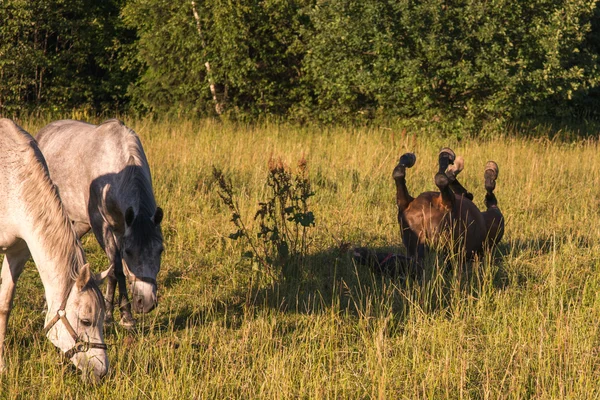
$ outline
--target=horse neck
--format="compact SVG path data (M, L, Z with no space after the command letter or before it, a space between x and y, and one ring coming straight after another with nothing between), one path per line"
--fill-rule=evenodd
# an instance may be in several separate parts
M52 316L58 309L69 293L74 281L75 268L80 257L77 253L78 249L76 248L69 249L65 252L57 252L57 246L53 246L48 240L39 240L39 233L31 232L25 239L40 276L45 292L45 296L48 306L48 316Z
M132 207L136 215L139 213L152 217L156 208L156 204L153 193L149 169L138 159L136 163L142 165L127 165L122 175L121 180L118 186L118 201L123 214L127 208Z
M21 191L21 200L25 207L21 229L21 236L26 243L40 275L45 291L49 311L56 311L69 293L79 269L85 262L85 257L76 235L63 207L57 192L48 179L42 177L35 182L29 182L29 187L23 187Z

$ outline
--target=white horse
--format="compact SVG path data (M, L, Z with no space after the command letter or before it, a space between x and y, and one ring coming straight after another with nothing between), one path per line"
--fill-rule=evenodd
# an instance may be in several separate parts
M48 310L44 330L48 338L79 368L86 372L91 372L98 380L106 374L109 366L103 335L104 306L99 288L92 277L82 249L55 187L52 183L42 154L31 136L9 119L0 119L0 252L5 253L1 273L0 298L0 369L5 370L4 356L6 331L17 280L30 256L35 262L44 287Z
M138 136L118 120L112 119L97 126L78 121L68 120L56 121L43 128L37 135L39 146L47 162L52 180L58 186L63 203L79 237L92 229L99 243L106 253L110 263L106 299L106 322L112 321L115 286L119 282L119 302L121 314L121 324L126 327L135 325L127 295L124 272L131 284L134 311L144 313L151 311L156 306L157 276L160 269L161 255L164 247L160 224L163 217L162 209L156 206L149 166Z

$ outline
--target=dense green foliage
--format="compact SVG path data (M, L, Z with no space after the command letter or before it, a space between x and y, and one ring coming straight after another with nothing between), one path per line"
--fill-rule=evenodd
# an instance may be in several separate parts
M90 0L1 0L0 5L0 114L8 114L36 107L52 110L65 110L73 108L109 109L121 107L126 99L127 84L137 78L135 74L124 72L121 67L121 56L125 43L135 40L135 32L123 27L119 15L123 1L115 0L98 2Z
M417 117L425 121L454 119L507 121L527 117L567 117L596 116L599 105L600 66L599 61L600 12L597 0L495 0L487 2L430 0L422 2L403 0L292 0L237 1L213 0L183 1L149 0L115 0L96 2L88 0L1 0L0 5L0 112L4 114L34 108L57 110L81 107L97 110L121 110L126 106L145 111L210 115L217 110L237 119L269 115L304 120L339 121Z

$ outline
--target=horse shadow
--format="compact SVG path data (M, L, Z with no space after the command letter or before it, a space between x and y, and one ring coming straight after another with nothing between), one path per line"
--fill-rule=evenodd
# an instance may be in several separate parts
M478 300L484 293L503 291L510 287L520 287L532 280L543 279L530 270L516 271L509 263L528 253L549 253L556 244L556 237L549 235L534 238L502 241L495 250L474 261L457 266L448 260L448 256L436 251L428 252L422 269L416 276L404 262L404 246L376 246L360 248L376 256L366 259L356 255L355 249L344 246L335 246L291 260L281 266L279 278L274 283L258 285L216 298L204 308L184 305L178 307L176 313L162 315L154 323L141 328L141 333L150 334L165 330L180 331L194 324L203 324L208 313L217 318L229 329L239 329L247 315L257 315L267 310L288 314L310 315L332 311L346 315L363 316L369 314L374 317L392 314L400 321L407 317L414 307L427 314L443 311L466 299ZM381 267L381 255L399 255L395 269ZM180 276L180 272L174 271L161 278L165 287L173 287ZM578 244L592 246L592 242L583 237L574 239Z

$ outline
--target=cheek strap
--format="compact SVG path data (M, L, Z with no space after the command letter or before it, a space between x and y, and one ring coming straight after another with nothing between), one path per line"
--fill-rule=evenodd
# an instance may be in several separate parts
M84 340L79 337L66 317L65 307L67 299L65 298L56 314L53 318L44 328L44 333L47 335L49 331L58 321L62 321L65 327L73 339L75 343L73 347L64 353L64 355L67 359L71 359L76 353L85 352L92 348L107 350L107 345L104 343L91 342L88 340Z

